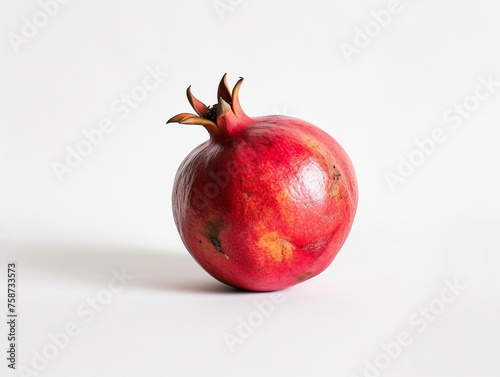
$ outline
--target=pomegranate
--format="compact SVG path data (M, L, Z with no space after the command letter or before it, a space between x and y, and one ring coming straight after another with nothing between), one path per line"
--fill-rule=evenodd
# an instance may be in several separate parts
M242 110L238 97L243 78L239 79L231 93L224 75L219 85L217 95L218 103L208 107L193 96L189 87L187 91L188 100L197 114L182 113L171 118L168 122L203 125L210 133L210 139L197 147L182 162L176 175L173 190L173 211L176 225L184 244L196 261L213 277L226 284L250 291L271 291L285 288L314 277L330 265L348 236L356 212L358 197L357 183L353 166L346 152L331 136L312 124L292 117L276 115L250 118Z

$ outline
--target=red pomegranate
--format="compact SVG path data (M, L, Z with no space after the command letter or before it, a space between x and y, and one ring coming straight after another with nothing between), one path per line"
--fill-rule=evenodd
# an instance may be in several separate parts
M295 118L277 115L250 118L242 110L238 97L243 78L238 81L231 94L224 74L217 93L218 103L208 107L193 96L188 87L187 98L197 114L183 113L175 116L167 122L202 125L209 131L210 139L197 147L182 162L175 178L173 193L173 209L175 222L183 242L196 261L213 277L226 284L250 291L269 291L282 289L304 281L320 273L330 265L348 236L357 209L358 191L354 168L347 154L337 141L316 126Z

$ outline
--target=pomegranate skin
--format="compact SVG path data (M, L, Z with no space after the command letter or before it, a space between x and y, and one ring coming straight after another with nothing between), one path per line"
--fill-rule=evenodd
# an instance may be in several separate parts
M182 162L175 177L172 200L175 223L185 246L197 262L216 279L231 286L253 291L271 291L286 288L314 277L329 266L344 243L351 229L357 208L358 190L354 168L347 154L336 140L316 126L295 118L278 115L254 118L246 116L239 105L238 92L242 78L230 95L224 75L218 90L219 106L208 107L193 97L188 87L188 98L199 116L183 113L171 118L170 122L205 125L210 134L210 139L193 150Z

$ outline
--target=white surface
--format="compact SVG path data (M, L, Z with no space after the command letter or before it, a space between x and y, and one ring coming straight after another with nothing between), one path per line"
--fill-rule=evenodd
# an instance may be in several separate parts
M0 115L0 287L5 287L7 260L17 260L19 285L18 364L31 366L34 351L41 352L50 341L49 334L60 332L73 321L81 331L38 375L55 376L364 376L366 363L383 360L381 343L389 344L405 331L412 340L380 375L386 376L498 376L500 327L500 278L498 145L500 112L500 86L455 130L442 118L446 111L475 93L482 77L500 81L499 4L493 1L401 1L401 11L348 63L339 45L353 42L356 28L364 29L376 10L388 9L388 2L255 1L237 2L220 19L211 0L175 2L75 1L63 6L17 53L9 41L9 33L21 34L24 17L30 19L41 9L37 2L1 2ZM359 211L351 235L331 267L318 277L282 292L281 300L253 333L230 352L223 335L236 332L240 318L257 317L255 305L275 297L270 294L239 293L218 283L197 266L182 245L172 220L170 198L175 170L188 152L208 137L203 128L163 124L171 116L189 109L184 90L192 83L194 95L209 104L215 101L216 85L225 71L232 86L240 75L245 77L240 101L249 116L283 112L313 122L333 135L349 152L357 171L360 189ZM82 132L97 127L102 118L109 118L116 128L60 183L50 164L65 161L66 145L74 148L83 139ZM427 138L440 127L448 138L392 192L383 174L397 171L400 156L407 158L416 149L415 140ZM103 293L115 271L124 269L135 278L89 323L76 310L90 298ZM112 111L111 105L142 82L149 70L157 67L168 74L129 115ZM457 279L465 288L453 302L439 307L440 292ZM432 304L443 311L424 329L413 313ZM0 342L6 348L7 326L2 318ZM3 360L0 375L14 375ZM5 288L0 289L0 305L6 306Z

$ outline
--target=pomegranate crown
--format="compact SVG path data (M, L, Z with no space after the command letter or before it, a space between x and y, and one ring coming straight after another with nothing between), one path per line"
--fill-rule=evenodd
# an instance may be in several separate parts
M190 113L181 113L169 119L166 123L174 123L203 125L213 137L217 137L224 133L227 133L232 128L236 128L237 120L247 118L240 105L238 93L244 79L241 76L231 92L230 91L227 82L226 74L224 74L219 84L217 92L218 103L211 106L207 106L193 95L191 91L191 85L187 89L187 98L197 115Z

